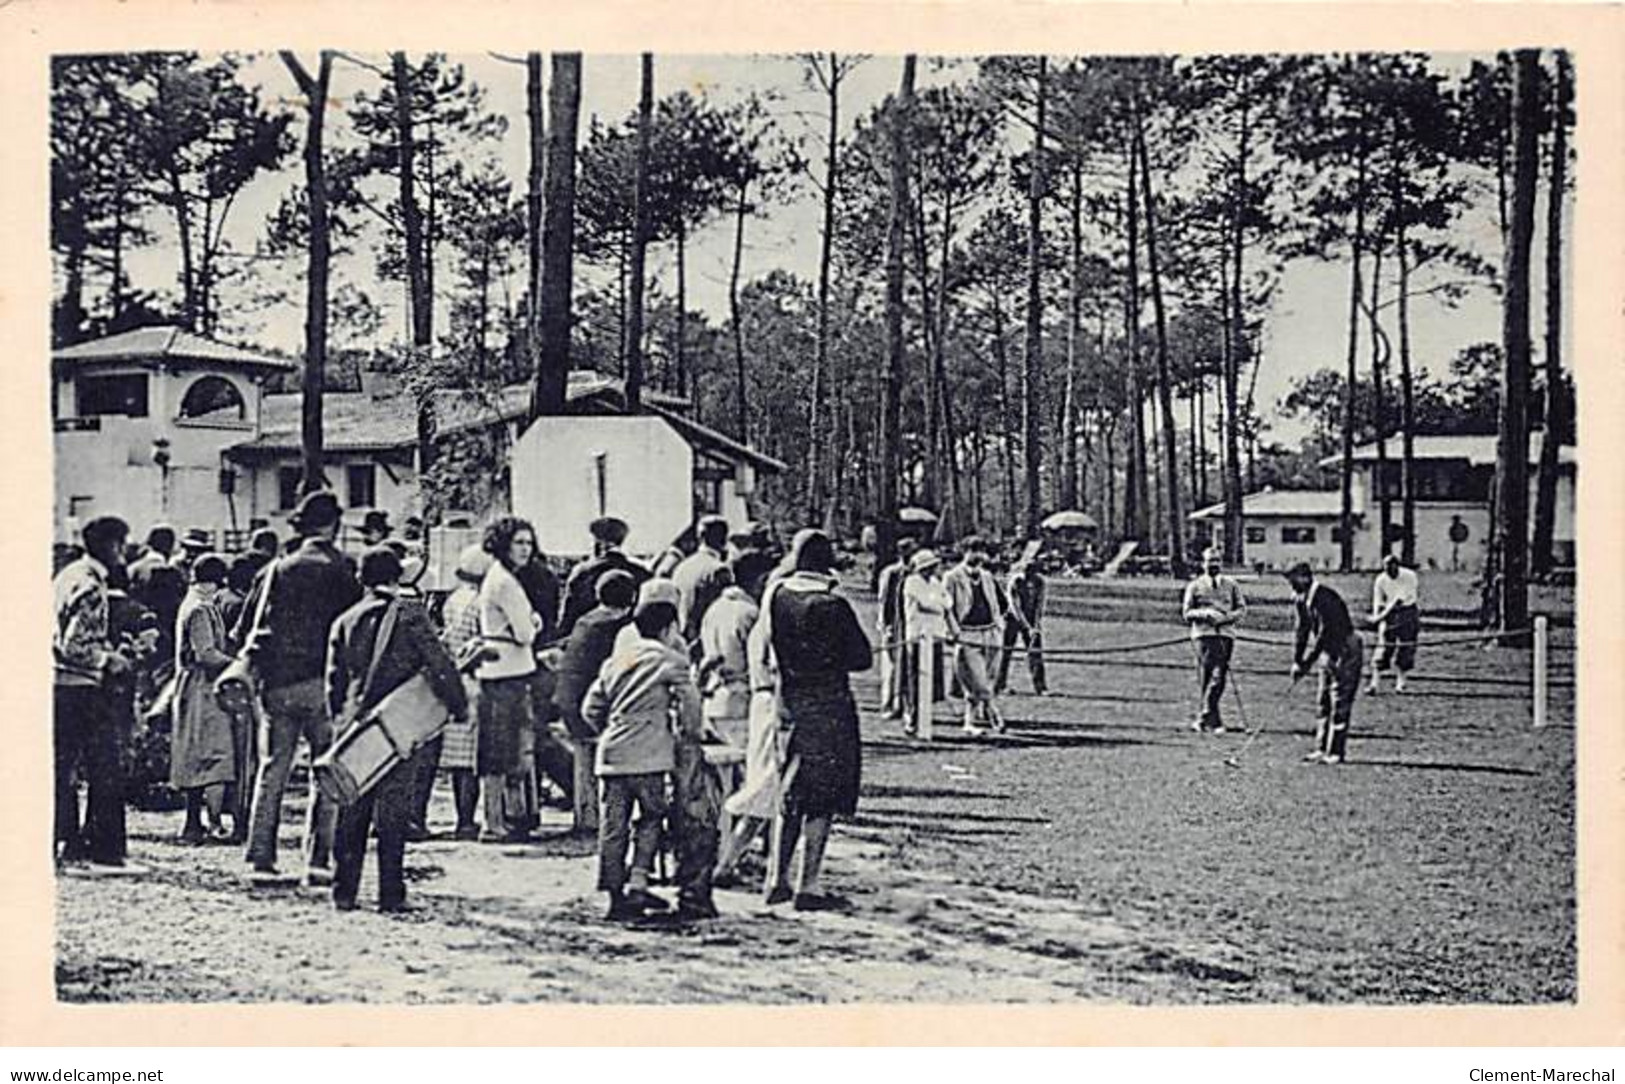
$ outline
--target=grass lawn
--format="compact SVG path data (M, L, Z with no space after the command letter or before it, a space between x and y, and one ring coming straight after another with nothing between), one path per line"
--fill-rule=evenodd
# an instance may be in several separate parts
M889 837L903 862L990 886L1083 901L1117 916L1136 915L1180 938L1223 940L1242 945L1249 958L1235 968L1190 975L1193 999L1247 1000L1249 989L1288 989L1307 1002L1551 1002L1575 997L1573 655L1561 645L1554 653L1553 725L1540 732L1530 727L1529 652L1450 645L1425 648L1412 692L1359 698L1347 765L1335 768L1302 763L1314 723L1312 680L1288 692L1285 650L1244 644L1236 653L1236 680L1250 724L1263 729L1235 770L1222 762L1243 749L1244 736L1191 733L1195 680L1188 647L1181 646L1052 667L1051 697L1012 696L1006 700L1007 737L967 740L958 736L953 704L939 706L938 741L911 745L871 710L865 711L865 796L855 828ZM1171 626L1058 618L1048 625L1049 647L1144 643L1169 636ZM1236 698L1226 695L1228 725L1243 722ZM872 675L859 688L872 710L877 690ZM1024 665L1018 662L1013 684L1028 689Z

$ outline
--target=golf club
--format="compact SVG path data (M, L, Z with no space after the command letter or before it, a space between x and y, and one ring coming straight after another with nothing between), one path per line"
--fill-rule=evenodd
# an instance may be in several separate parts
M1241 757L1248 750L1262 730L1262 721L1256 729L1249 725L1246 711L1237 683L1232 675L1230 684L1244 728L1248 730L1247 739L1238 751L1222 761L1226 767L1238 769L1241 767ZM1289 695L1299 679L1293 677L1286 691Z

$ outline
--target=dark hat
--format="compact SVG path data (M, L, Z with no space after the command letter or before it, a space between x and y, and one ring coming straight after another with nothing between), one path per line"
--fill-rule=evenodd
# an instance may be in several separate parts
M275 530L269 527L263 527L253 532L250 541L250 548L253 550L274 555L279 547L279 539Z
M213 540L211 532L203 528L194 527L187 530L180 543L184 550L206 551L213 548Z
M744 587L752 583L755 579L771 572L775 562L765 553L755 550L750 550L740 554L729 563L734 583Z
M615 517L602 517L593 521L589 526L589 531L595 540L610 545L620 545L626 538L629 532L629 527L626 522Z
M193 581L197 583L212 583L219 584L227 582L230 567L225 556L217 553L207 553L196 562L192 570Z
M388 533L392 530L388 517L387 510L373 509L364 514L362 525L362 531Z
M336 495L328 490L320 490L305 495L300 501L295 511L290 517L290 521L296 529L303 531L319 530L337 524L341 517L341 509Z
M697 533L699 538L715 544L726 542L729 537L727 520L722 517L715 515L706 515L698 520Z
M1310 565L1304 561L1298 561L1289 567L1286 571L1284 575L1289 578L1300 577L1313 577L1313 571Z
M362 555L360 567L360 578L363 585L369 587L399 582L402 572L402 562L394 549L385 544L368 548Z

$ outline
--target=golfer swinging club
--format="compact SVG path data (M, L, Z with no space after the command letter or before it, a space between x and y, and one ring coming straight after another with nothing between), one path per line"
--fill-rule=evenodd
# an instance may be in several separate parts
M1245 613L1246 603L1237 581L1222 574L1222 553L1212 546L1203 553L1203 571L1187 585L1183 598L1183 617L1189 626L1196 653L1201 698L1197 718L1191 728L1199 732L1223 733L1226 729L1221 719L1220 704L1226 685L1234 643L1231 628Z
M1334 589L1317 581L1308 563L1298 562L1285 574L1295 593L1296 636L1291 676L1296 682L1316 661L1320 661L1316 747L1305 759L1330 765L1343 764L1353 704L1359 689L1363 658L1363 641L1353 627L1346 603Z

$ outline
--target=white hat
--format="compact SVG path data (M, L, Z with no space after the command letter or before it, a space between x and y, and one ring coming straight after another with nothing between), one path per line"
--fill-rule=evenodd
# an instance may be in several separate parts
M915 553L910 559L911 571L920 572L939 566L942 561L935 552L928 548L923 548Z

